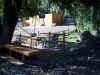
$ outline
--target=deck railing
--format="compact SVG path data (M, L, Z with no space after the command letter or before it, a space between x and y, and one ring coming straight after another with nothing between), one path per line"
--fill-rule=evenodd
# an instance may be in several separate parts
M16 35L13 36L17 38L12 42L16 44L16 46L18 42L19 43L21 44L18 44L18 45L27 46L31 48L40 48L38 47L43 48L65 48L65 43L67 42L66 39L67 37L65 36L67 36L65 32L59 33L50 33L52 32L44 33L38 32L36 36L34 37L28 36ZM60 37L61 35L61 39ZM15 42L17 41L17 43ZM60 39L62 40L59 40Z

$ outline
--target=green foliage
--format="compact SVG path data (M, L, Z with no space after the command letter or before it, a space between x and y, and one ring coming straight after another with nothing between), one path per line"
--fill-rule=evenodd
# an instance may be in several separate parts
M4 9L3 5L3 1L1 0L0 0L0 16L3 16L3 7Z
M96 2L98 3L95 3L91 0L49 0L49 4L52 6L54 6L55 4L56 8L59 7L59 11L62 11L59 13L65 13L63 14L69 15L69 14L73 17L74 23L75 21L77 31L80 32L81 32L93 29L100 30L99 26L100 28L100 21L99 23L100 17L100 3ZM93 28L90 26L95 26Z
M89 30L90 26L89 26L92 22L92 15L93 15L91 11L91 8L87 6L86 6L83 4L79 2L75 2L74 4L73 2L73 6L71 10L69 10L70 12L71 17L72 15L74 22L75 20L77 31L80 32L81 32Z
M94 6L93 10L94 8L93 15L93 19L94 29L97 29L95 30L100 31L100 4L96 5L94 5Z
M41 10L42 12L42 6L41 8L42 4L42 0L23 0L22 8L21 9L19 13L20 16L32 16L40 14Z
M33 16L41 13L42 9L42 0L9 0L9 3L8 1L8 0L0 0L0 16L3 16L4 12L5 14L4 9L8 10L10 9L11 8L15 8L16 12L16 14L17 12L20 17L25 16ZM4 5L5 2L7 6ZM10 6L7 5L9 4ZM5 7L6 8L4 8L4 7ZM8 8L9 8L9 9L8 9Z
M66 11L66 9L70 9L71 8L71 4L76 0L48 0L49 5L51 8L52 6L54 10L57 10L52 12L56 12L64 14Z

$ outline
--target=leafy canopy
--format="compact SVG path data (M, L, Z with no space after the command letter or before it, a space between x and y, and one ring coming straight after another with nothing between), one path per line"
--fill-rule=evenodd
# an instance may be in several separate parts
M32 16L40 14L40 13L42 9L42 0L23 0L21 9L19 13L20 16Z
M93 24L93 28L97 30L100 30L100 21L99 23L100 17L100 1L98 0L49 0L49 3L51 6L54 5L58 6L59 8L62 12L63 13L67 12L66 11L72 16L74 21L75 21L76 27L79 31L87 30L90 28L87 26L91 26L88 24Z
M3 16L3 8L4 8L3 4L3 0L0 0L0 16Z
M22 17L23 16L33 16L41 13L42 9L42 0L0 0L0 16L3 16L4 12L5 14L4 10L5 8L8 12L11 8L14 8L16 12L17 14L18 12L18 15ZM5 3L5 4L4 5L4 3Z

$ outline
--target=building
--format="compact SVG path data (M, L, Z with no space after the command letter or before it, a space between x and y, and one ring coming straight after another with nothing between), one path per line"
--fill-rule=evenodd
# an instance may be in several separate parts
M39 16L36 16L32 17L23 17L22 19L22 23L23 21L24 26L36 25L40 25L40 20Z
M62 25L64 22L64 16L60 14L55 14L57 13L53 14L46 14L45 17L44 21L45 19L45 25Z
M45 14L45 17L43 18L38 17L40 16L29 17L25 17L23 18L23 22L24 26L34 25L41 26L47 26L58 25L62 25L64 22L64 16L60 14L55 14L57 13L53 14Z

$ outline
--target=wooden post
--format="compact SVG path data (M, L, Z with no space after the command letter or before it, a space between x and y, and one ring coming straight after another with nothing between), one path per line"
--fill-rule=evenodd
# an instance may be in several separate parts
M40 33L38 30L38 38Z
M63 32L63 48L65 48L65 32Z
M32 37L31 35L30 42L31 40L30 48L32 48Z
M25 60L25 56L23 54L22 56L22 62L26 61Z
M30 39L31 43L30 47L32 50L33 46L33 37L31 33L31 38Z
M9 56L12 56L12 53L9 49Z
M21 46L22 40L21 31L19 37L18 45Z
M49 45L48 43L49 47L50 49L50 43L51 37L50 39L51 33L50 32L48 33L49 37Z
M37 42L36 45L37 47L39 44L40 40L35 41ZM38 38L40 36L40 32L38 32Z

